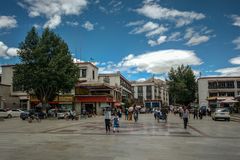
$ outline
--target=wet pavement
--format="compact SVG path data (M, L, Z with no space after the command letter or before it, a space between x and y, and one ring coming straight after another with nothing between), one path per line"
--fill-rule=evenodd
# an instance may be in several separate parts
M55 120L44 120L39 123L37 122L29 123L16 118L14 119L8 119L0 122L0 160L18 160L29 159L38 160L42 159L51 160L81 159L92 160L126 160L130 159L137 160L169 160L182 159L186 160L215 159L223 159L240 160L240 121L213 121L210 117L205 117L201 120L193 120L191 117L188 129L184 130L182 121L178 116L170 115L167 124L164 121L156 122L151 114L144 114L139 116L139 121L136 123L122 119L120 121L120 132L106 135L104 125L104 121L103 117L97 117L85 119L81 119L77 121Z

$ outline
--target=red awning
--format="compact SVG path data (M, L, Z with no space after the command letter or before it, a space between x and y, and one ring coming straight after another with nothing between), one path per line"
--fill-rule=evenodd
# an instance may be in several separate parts
M114 106L118 107L122 105L121 104L120 102L116 102L115 101Z
M75 102L114 102L112 97L106 96L76 96L75 98Z

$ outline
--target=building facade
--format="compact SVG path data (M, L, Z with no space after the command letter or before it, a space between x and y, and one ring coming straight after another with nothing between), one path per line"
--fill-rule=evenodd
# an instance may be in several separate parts
M30 99L29 95L25 92L22 91L18 88L14 86L13 85L13 77L14 65L3 65L2 67L2 71L1 84L10 86L10 88L8 100L11 101L11 104L8 104L7 108L14 108L29 109L30 107ZM3 94L8 94L6 93L5 93Z
M133 93L131 85L131 82L126 79L120 72L116 72L118 73L106 74L99 74L99 82L108 84L109 85L113 87L120 88L121 92L121 97L120 102L124 102L131 101L133 98ZM119 106L121 105L119 104L115 104Z
M8 98L2 98L6 101L3 103L7 104L4 106L8 108L12 108L29 109L37 105L40 103L36 96L28 94L27 93L22 91L21 89L14 86L13 85L13 79L14 65L3 65L2 68L1 84L1 88L5 87L3 95L10 95L6 97ZM61 93L56 97L54 101L49 102L49 104L53 107L60 107L72 109L74 104L74 88L71 92L67 93ZM7 85L9 90L9 92L6 88ZM12 103L8 103L9 100Z
M98 67L97 67L91 63L89 62L77 62L79 63L75 63L79 68L79 82L97 82L98 80Z
M199 102L199 106L206 106L212 108L219 107L219 103L218 100L223 100L227 98L233 98L239 95L240 95L240 77L203 77L198 79L198 92Z
M150 108L155 107L161 107L162 105L167 106L169 105L169 98L167 86L165 81L160 80L160 79L151 78L147 80L142 82L134 82L132 83L132 87L134 91L134 98L137 104L140 105Z

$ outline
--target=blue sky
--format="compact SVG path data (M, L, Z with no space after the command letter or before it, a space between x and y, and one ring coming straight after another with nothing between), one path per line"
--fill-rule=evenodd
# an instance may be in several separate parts
M24 40L26 34L32 26L36 26L38 32L41 33L45 27L49 27L62 37L68 45L73 55L77 60L86 61L94 61L99 68L100 73L107 73L121 71L125 77L131 80L147 79L153 75L160 78L164 78L171 67L175 67L182 64L192 66L196 75L199 76L200 71L202 76L240 76L240 0L234 0L147 0L143 1L137 0L50 0L9 0L0 2L0 64L13 64L19 62L16 51L20 42Z

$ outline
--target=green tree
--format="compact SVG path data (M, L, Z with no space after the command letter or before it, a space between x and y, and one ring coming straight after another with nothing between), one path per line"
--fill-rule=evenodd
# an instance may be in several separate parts
M64 92L69 91L73 88L78 78L78 67L74 64L72 59L71 54L66 43L58 36L53 32L48 29L44 30L41 36L39 36L34 27L28 32L28 33L24 41L20 43L18 54L20 58L21 63L16 65L14 68L13 84L17 87L28 93L35 94L42 104L45 105L50 101L52 101L60 92Z
M195 100L196 97L195 96L197 85L195 76L190 66L186 66L183 65L179 66L176 69L172 68L171 69L168 74L168 79L167 81L169 88L170 101L174 104L182 104L187 105Z

